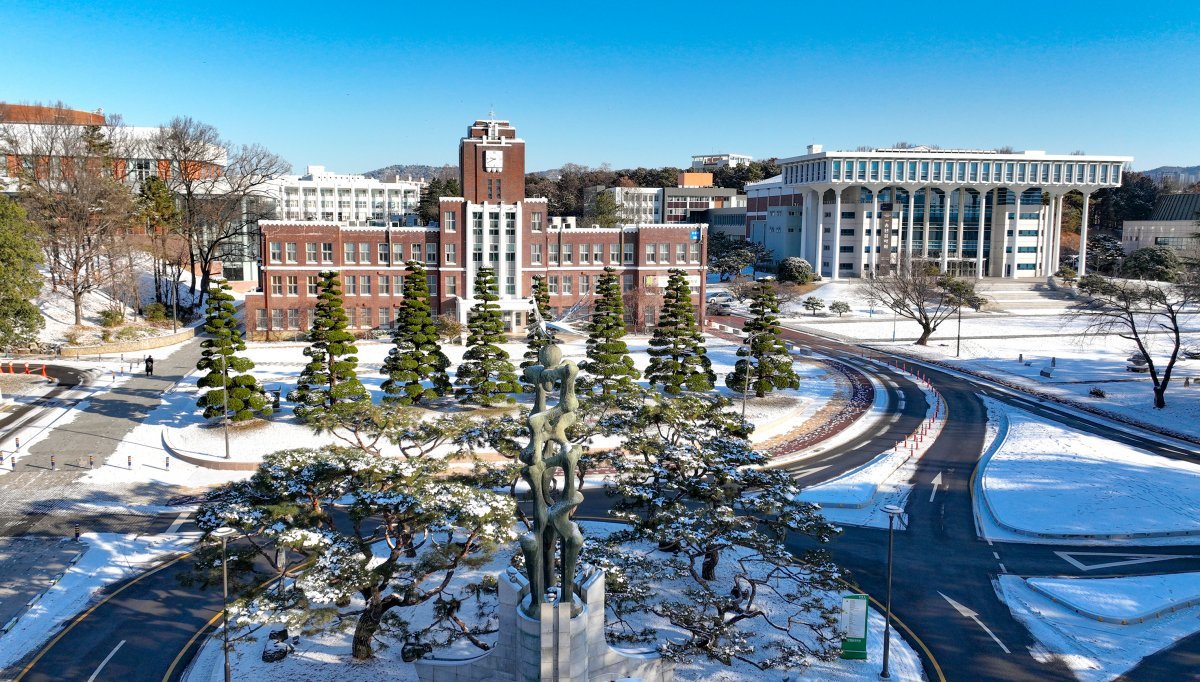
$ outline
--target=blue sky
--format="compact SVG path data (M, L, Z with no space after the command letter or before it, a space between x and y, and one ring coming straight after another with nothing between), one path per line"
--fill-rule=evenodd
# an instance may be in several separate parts
M835 150L905 141L947 147L1041 149L1136 156L1135 168L1200 164L1200 9L1191 2L983 3L646 2L577 3L327 2L33 2L6 0L0 22L0 99L12 102L63 101L74 107L120 113L130 125L156 125L183 113L214 125L231 141L263 143L296 165L322 164L336 171L360 172L391 163L455 163L458 138L492 107L527 139L529 169L546 169L570 162L618 167L684 165L692 154L729 150L761 157L799 155L811 141Z

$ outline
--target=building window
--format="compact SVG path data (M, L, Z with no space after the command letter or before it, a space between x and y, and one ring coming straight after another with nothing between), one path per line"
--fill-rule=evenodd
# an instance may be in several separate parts
M516 295L516 279L515 275L506 275L505 280L505 294L510 295Z
M634 264L634 245L630 243L626 243L624 246L624 257L623 262L626 264Z
M356 256L355 245L352 243L344 243L344 263L348 264L352 264L356 262Z
M427 286L429 290L429 295L435 298L438 294L438 279L437 275L426 275L427 282Z
M300 312L298 308L290 308L287 312L287 329L296 330L300 328L299 320L300 316Z
M287 276L287 296L299 296L298 278L297 276Z
M481 241L475 241L472 246L472 262L482 262L483 258L482 248L483 248Z
M271 263L282 263L282 243L272 241L269 245L269 258Z
M255 326L256 330L262 330L267 328L267 311L264 309L257 309L255 317Z
M451 211L446 211L443 215L443 226L446 232L456 232L456 213Z
M573 276L565 275L562 281L562 295L571 295L573 287Z
M555 266L559 264L559 244L549 244L549 265Z
M1017 250L1019 254L1020 253L1038 253L1038 246L1019 246Z
M371 251L370 244L366 242L363 242L358 244L359 260L359 264L369 264Z
M458 293L457 288L457 277L453 275L445 277L446 292L447 296L457 296Z
M359 280L360 285L359 287L361 295L367 296L371 295L372 290L371 287L371 275L360 275Z
M437 264L437 244L433 242L425 242L425 262L428 264Z
M457 261L457 245L453 243L449 243L445 245L445 262L449 264L455 264Z
M635 289L636 285L635 275L631 274L626 274L622 276L622 291L627 292L633 291Z
M565 265L573 264L573 244L562 244L562 263Z
M384 242L380 242L378 245L378 264L388 264L390 256L390 248L388 243Z
M285 244L286 250L286 263L298 263L298 257L297 242L289 242Z
M658 259L660 263L664 264L669 263L669 249L670 245L666 243L658 244Z
M516 248L516 244L513 242L508 242L505 246L505 258L506 262L515 262Z
M854 249L853 245L839 245L839 253L853 253Z
M318 244L310 242L306 244L306 263L313 264L318 263Z
M410 259L416 261L420 261L422 254L422 248L421 244L415 243L410 244Z
M656 263L656 246L653 244L647 244L645 248L645 262L649 264Z
M853 237L856 231L852 228L843 228L839 230L840 236L844 236Z
M685 243L676 243L675 264L682 264L686 262L687 246Z
M385 307L378 308L379 322L379 326L386 328L392 328L393 324L393 320L390 316L390 309Z
M282 276L273 275L270 279L270 288L272 296L282 296L283 292Z
M531 230L534 232L542 232L542 224L543 214L539 211L531 212Z
M511 237L515 237L516 223L516 217L514 212L505 212L505 235Z
M579 260L580 264L590 264L591 258L590 260L591 244L580 244L579 255Z
M280 309L273 309L271 312L271 329L280 330L284 329L284 310Z
M403 275L393 275L392 284L392 288L394 295L399 296L403 295Z
M580 275L580 284L579 293L582 295L588 295L591 293L590 276L586 275Z
M1038 264L1032 263L1017 263L1017 270L1035 270Z
M403 264L405 262L404 253L404 245L401 243L392 243L392 262L397 265Z
M690 262L695 263L699 263L701 259L700 257L701 251L701 245L698 243L691 243L690 246Z
M346 310L348 320L347 322L347 326L353 328L358 326L357 319L357 315L358 309L351 307Z
M489 236L498 238L500 233L500 214L497 212L489 213L488 228Z
M380 296L386 296L390 295L390 277L387 275L380 275L378 278L378 288Z
M499 262L499 244L496 243L488 244L489 248L489 262L494 263Z
M319 276L307 276L307 292L309 296L317 296L319 292Z
M483 227L483 213L479 211L472 212L472 229L477 231L476 236L481 236Z
M493 184L493 179L487 179L487 199L491 201L494 197Z
M548 293L550 294L557 295L559 292L559 275L551 275L547 277L548 283Z
M322 248L321 257L322 263L327 264L332 264L334 260L334 243L322 243L321 250Z
M345 295L350 296L357 295L357 278L353 275L347 275L345 278Z
M619 264L620 260L619 251L619 245L615 243L609 244L609 262L614 265Z
M535 243L530 245L531 253L531 263L537 265L542 264L542 244Z

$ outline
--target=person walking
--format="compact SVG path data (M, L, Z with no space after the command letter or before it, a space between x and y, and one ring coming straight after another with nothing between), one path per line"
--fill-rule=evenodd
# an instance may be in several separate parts
M152 356L147 356L145 360L145 372L147 376L153 376L154 360Z

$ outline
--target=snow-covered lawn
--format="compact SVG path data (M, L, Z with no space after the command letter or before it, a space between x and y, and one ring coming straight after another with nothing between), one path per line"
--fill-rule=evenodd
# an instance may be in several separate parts
M0 670L11 665L50 637L91 602L97 591L106 586L143 572L170 555L186 551L194 539L175 535L131 535L86 533L81 536L83 556L18 619L12 630L0 637Z
M1140 660L1200 630L1200 606L1190 606L1142 622L1118 623L1098 621L1095 617L1076 613L1076 608L1094 609L1097 614L1118 620L1131 614L1156 611L1200 596L1200 574L1191 573L1169 576L1147 576L1095 579L1025 579L1011 575L999 575L997 590L1016 618L1025 625L1041 644L1032 654L1040 660L1055 658L1064 662L1082 682L1108 682L1134 667ZM1052 593L1059 601L1050 599L1044 592Z
M353 663L350 657L351 630L334 629L318 635L302 635L295 651L280 663L263 663L261 657L267 629L261 629L251 638L237 640L232 657L235 678L269 681L297 680L351 682L374 682L381 679L396 682L417 682L415 667L401 660L401 643L392 633L381 633L377 639L377 657L367 663ZM869 624L868 660L862 661L837 660L829 663L816 662L802 673L782 671L761 671L738 661L731 667L708 661L696 661L679 665L676 669L676 680L688 681L752 682L792 680L844 682L876 680L881 665L883 618L871 609ZM223 675L219 639L209 638L184 678L189 682L219 682ZM911 682L924 679L919 657L901 637L893 637L890 662L893 679ZM511 550L499 553L487 566L456 573L452 591L487 574L497 573L510 563ZM418 625L429 614L429 605L394 612ZM584 523L584 534L594 537L611 532L612 524ZM664 621L645 623L658 630L660 637L679 636L679 632ZM476 603L472 597L460 612L465 621L475 622ZM780 608L764 591L759 593L759 604L763 609ZM679 593L685 585L663 582L661 594ZM466 654L479 651L464 643L458 643L449 650ZM764 644L772 638L767 631L758 634ZM634 547L638 551L653 552L651 547ZM485 602L494 603L494 595L483 596ZM494 635L482 638L490 643L495 641ZM832 600L840 595L826 595Z
M1162 457L1051 422L987 398L989 421L1004 439L986 462L980 485L987 506L979 511L987 521L992 514L1003 528L988 527L989 536L1035 543L1037 533L1081 540L1094 535L1134 535L1140 543L1171 544L1194 542L1200 531L1200 465ZM1190 533L1190 538L1162 536Z

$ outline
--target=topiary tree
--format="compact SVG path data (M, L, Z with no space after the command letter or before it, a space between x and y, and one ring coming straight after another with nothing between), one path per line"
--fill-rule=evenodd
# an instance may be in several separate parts
M641 375L635 367L627 346L623 340L626 331L620 281L613 268L607 266L598 279L596 286L596 298L586 344L586 360L581 365L581 369L591 375L589 385L599 386L603 395L609 395L615 392L625 392L633 388L635 382Z
M302 353L310 359L302 371L295 390L288 394L288 399L295 402L294 413L302 421L308 421L330 410L339 411L347 409L355 403L370 400L370 395L356 375L357 360L353 334L347 330L348 319L344 310L338 274L332 271L321 272L318 299L313 311L312 323L307 336L308 345Z
M511 394L521 391L513 366L506 351L499 347L505 340L496 282L494 269L482 268L475 274L475 297L477 301L468 313L468 330L467 347L463 361L457 371L457 388L454 395L462 401L486 406L502 402L515 402Z
M807 284L813 279L813 269L810 263L804 259L794 256L790 256L783 259L779 264L777 270L777 279L781 282L793 282L799 284Z
M236 356L237 352L244 351L246 347L236 319L231 288L225 280L219 280L208 292L204 330L210 336L201 342L202 356L195 368L206 373L197 382L199 387L209 389L197 400L197 406L203 409L203 415L207 420L224 415L236 422L249 420L258 415L269 417L273 411L263 389L251 375L245 373L255 366L248 358Z
M439 342L439 328L431 313L427 277L424 265L415 260L406 263L409 272L404 276L403 299L398 312L393 337L393 347L382 365L381 372L388 377L383 383L384 401L401 405L414 405L446 395L453 389L448 375L449 359L442 351ZM423 381L430 381L430 386L424 386Z
M823 300L814 296L808 296L803 302L803 307L811 312L814 317L818 311L825 308L825 304Z
M1177 282L1183 270L1183 264L1177 252L1173 248L1165 246L1153 246L1139 249L1131 253L1121 265L1120 272L1121 277L1129 279L1139 279L1166 282Z
M526 349L520 367L519 379L523 386L525 392L530 393L534 391L534 387L525 375L523 370L528 367L539 364L538 353L543 347L557 343L552 330L548 329L542 330L533 324L528 324L526 331ZM549 320L549 292L545 275L533 275L532 282L531 300L542 320Z
M659 320L649 344L650 362L646 372L646 379L652 385L661 385L665 393L675 396L684 390L695 391L710 391L715 381L715 375L711 369L711 361L707 356L703 337L698 328L686 272L681 269L671 269Z
M750 306L751 317L744 324L743 331L746 335L745 343L736 353L742 359L737 361L733 372L726 376L726 386L737 392L748 392L752 389L757 397L763 397L774 389L799 387L799 378L792 366L792 359L780 336L780 327L777 316L779 309L778 302L771 287L764 284L759 286Z
M851 311L849 304L843 301L834 301L829 304L830 311L835 313L840 317L844 314Z

